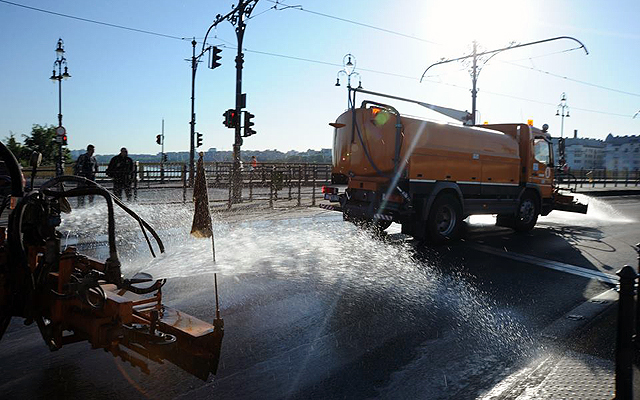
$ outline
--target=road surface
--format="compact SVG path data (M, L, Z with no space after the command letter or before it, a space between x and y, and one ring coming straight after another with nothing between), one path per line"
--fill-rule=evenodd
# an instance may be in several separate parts
M394 223L381 238L343 221L340 214L315 208L263 210L254 214L226 213L214 215L217 263L213 266L210 241L188 237L192 212L180 205L135 207L161 233L168 251L152 261L133 220L118 215L118 243L126 275L142 270L169 279L163 292L165 302L207 321L214 318L213 271L217 272L225 335L219 372L205 383L170 364L150 365L150 376L85 343L69 345L51 354L43 343L35 326L25 326L15 318L0 345L0 398L195 399L347 398L352 399L471 399L481 397L515 371L556 349L543 332L574 308L613 287L614 272L626 264L634 265L637 256L632 246L640 240L636 220L640 214L640 196L624 196L590 200L590 212L585 217L556 211L540 220L533 231L523 235L494 225L492 217L473 217L468 220L463 241L444 247L426 247L401 234ZM67 216L60 230L70 244L77 243L82 252L104 258L106 230L104 208L99 204ZM598 343L598 355L606 359L612 356L611 342Z

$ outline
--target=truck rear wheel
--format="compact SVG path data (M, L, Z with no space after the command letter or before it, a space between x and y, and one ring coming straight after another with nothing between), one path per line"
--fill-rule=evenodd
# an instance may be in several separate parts
M443 243L457 238L459 233L462 219L462 208L457 198L449 194L443 194L437 197L430 210L426 226L427 238L434 243Z
M521 232L526 232L531 230L536 225L539 213L540 213L539 203L535 194L529 191L524 193L519 203L514 222L514 230Z

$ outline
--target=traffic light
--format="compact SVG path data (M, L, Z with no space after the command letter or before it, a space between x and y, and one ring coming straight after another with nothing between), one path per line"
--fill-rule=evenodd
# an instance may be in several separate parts
M211 51L209 59L209 67L210 69L214 69L221 65L221 64L217 61L221 59L221 56L218 55L222 50L214 46L211 49Z
M224 119L223 123L226 127L230 128L234 128L237 126L237 122L236 111L233 109L229 109L223 113Z
M160 145L162 144L162 135L160 134L156 136L156 143Z
M202 144L202 134L198 132L196 132L196 147L200 147Z
M246 137L250 136L256 133L256 131L254 131L251 127L255 124L250 120L255 116L246 110L244 113L244 132L243 136Z
M163 162L167 162L167 154L162 154L162 160Z
M61 145L66 146L67 144L67 137L66 133L62 135L61 141Z

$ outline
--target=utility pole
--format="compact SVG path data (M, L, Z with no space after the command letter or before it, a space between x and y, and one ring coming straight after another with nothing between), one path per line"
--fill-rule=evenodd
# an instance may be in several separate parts
M431 67L456 61L460 61L472 58L472 67L471 71L472 83L472 110L470 120L464 123L467 125L475 125L476 119L477 79L482 68L478 68L478 58L479 58L485 55L491 55L483 62L483 66L495 55L501 52L518 48L563 39L567 39L572 40L580 44L580 48L584 49L586 54L589 54L584 44L577 39L567 36L562 36L521 44L514 44L500 49L485 51L478 53L477 48L477 42L473 41L473 50L471 55L461 57L453 59L445 60L430 65L424 72L421 77L420 82L424 79L426 73Z
M242 193L240 164L241 158L241 147L243 143L242 134L242 128L240 122L240 117L242 109L246 107L246 94L242 94L242 82L243 54L242 47L244 34L246 27L246 20L250 15L259 0L241 0L237 6L230 12L224 16L218 14L216 19L207 32L204 42L206 43L206 39L211 29L224 20L228 20L235 28L237 39L236 76L235 115L238 121L235 127L235 136L233 148L232 191L232 199L233 203L240 202Z

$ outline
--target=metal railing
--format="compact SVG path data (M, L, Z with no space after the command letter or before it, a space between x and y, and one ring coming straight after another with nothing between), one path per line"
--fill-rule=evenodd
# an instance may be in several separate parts
M601 169L588 169L583 168L579 169L569 169L565 172L561 172L556 176L556 180L560 185L567 184L570 186L589 187L596 187L596 185L604 187L633 186L639 186L640 182L640 169L631 170L625 169L621 170Z
M323 196L318 187L330 183L331 177L331 164L297 163L273 163L261 163L254 167L244 165L241 171L241 202L252 201L268 201L272 208L275 201L288 200L296 200L298 206L302 205L302 199L311 197L311 205L316 205L316 196ZM188 185L189 180L187 163L142 163L136 162L134 174L135 178L132 182L133 201L138 201L139 190L152 192L165 191L166 195L156 196L164 202L186 202L191 189ZM233 162L210 162L205 164L208 187L221 190L213 190L210 196L211 203L227 203L230 209L232 202L224 193L227 188L231 189ZM112 188L112 179L106 175L106 164L100 164L95 181L108 188ZM36 186L55 175L55 167L38 167ZM25 168L23 172L28 182L30 181L31 171ZM72 168L68 166L65 170L65 174L73 174ZM181 191L181 197L175 190Z
M636 368L640 367L640 295L635 301L640 275L640 243L635 246L638 253L638 273L629 265L624 266L617 274L620 278L617 331L615 361L615 400L632 400L634 395L640 394L639 379L634 377L634 363Z

